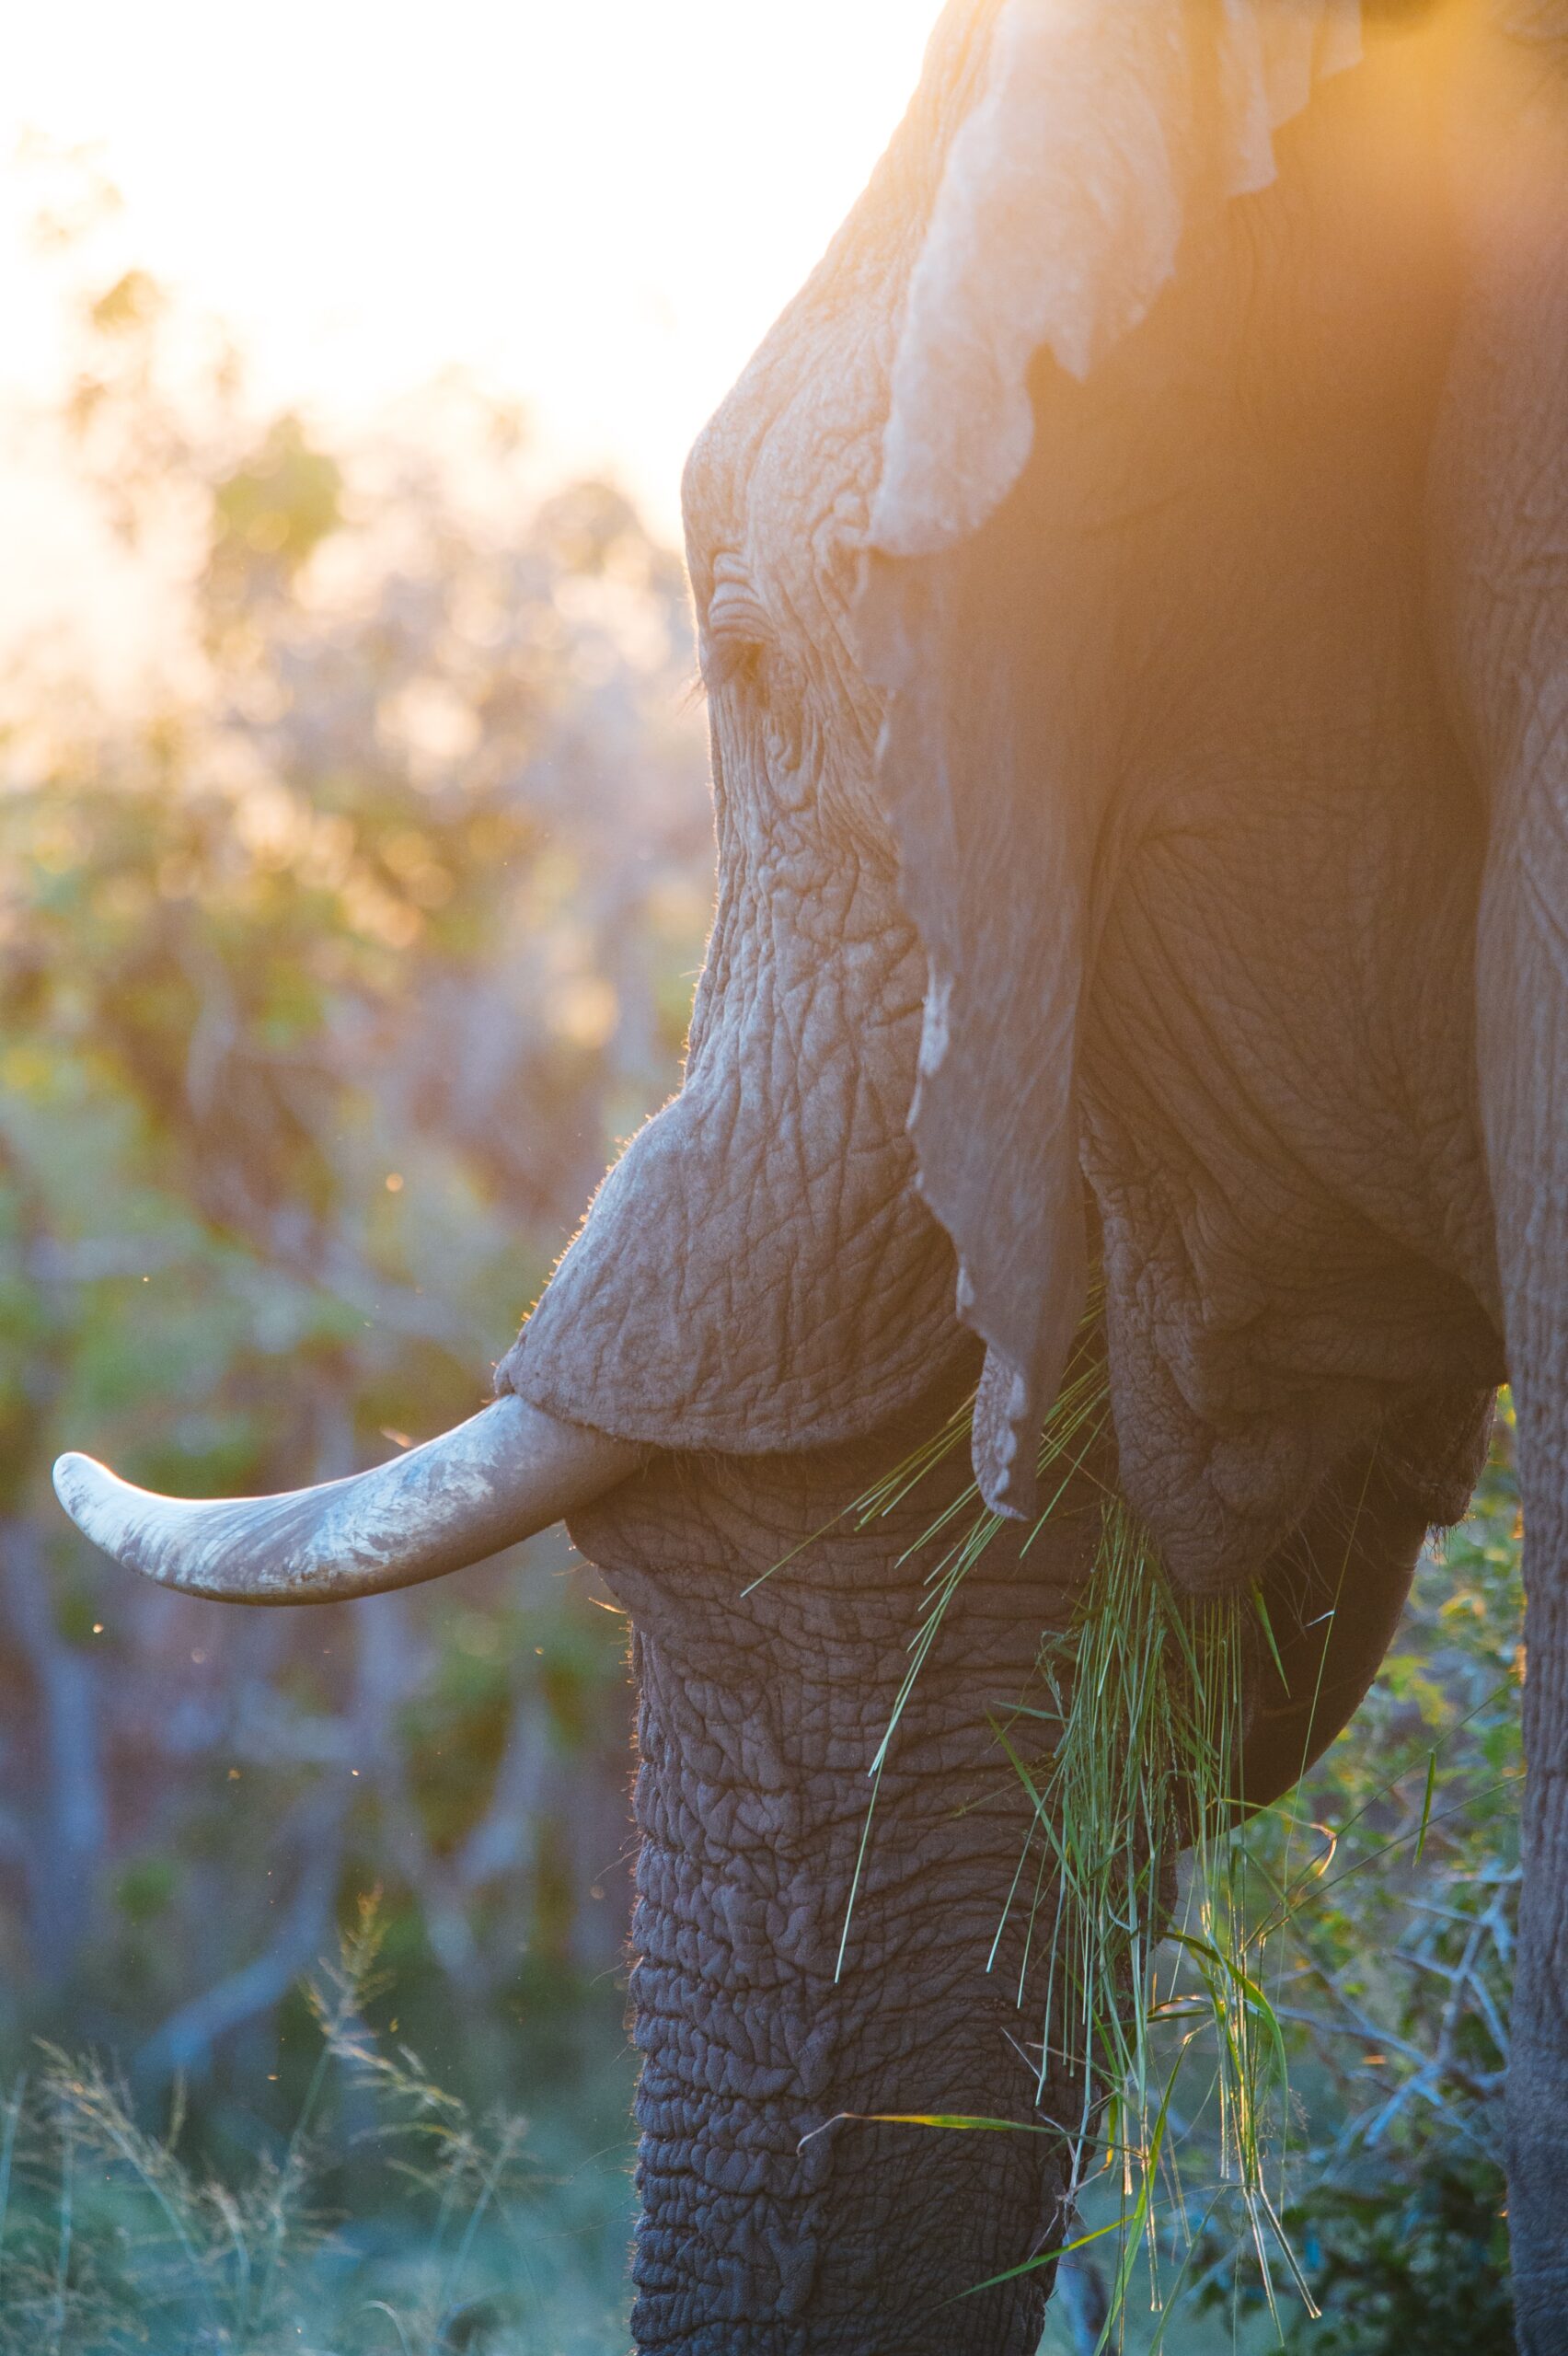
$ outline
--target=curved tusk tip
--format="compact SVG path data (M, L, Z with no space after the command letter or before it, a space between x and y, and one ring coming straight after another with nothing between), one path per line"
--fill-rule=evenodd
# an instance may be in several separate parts
M96 1461L79 1452L68 1451L61 1455L53 1465L52 1478L56 1496L63 1508L73 1519L76 1519L78 1504L85 1504L94 1484L92 1476L106 1471Z
M80 1532L108 1557L164 1585L179 1583L169 1578L156 1552L151 1554L138 1542L134 1507L156 1503L121 1479L109 1466L83 1453L70 1450L57 1459L52 1469L52 1484L61 1507Z
M114 1491L123 1486L107 1466L80 1452L70 1451L60 1456L52 1469L52 1483L59 1503L74 1524L95 1543L105 1544L98 1524L101 1511Z
M333 1601L437 1577L538 1530L633 1470L640 1451L509 1399L495 1403L449 1433L366 1471L289 1493L237 1498L171 1498L140 1489L86 1454L67 1452L53 1466L54 1490L66 1515L89 1542L131 1570L187 1593L248 1604Z

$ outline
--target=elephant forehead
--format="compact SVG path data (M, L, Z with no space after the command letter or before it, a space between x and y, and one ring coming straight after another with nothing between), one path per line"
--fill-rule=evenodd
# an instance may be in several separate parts
M803 288L782 314L690 453L683 489L689 558L699 612L705 609L716 554L733 552L784 586L822 586L845 605L852 595L882 467L893 367L905 297L950 138L972 103L1001 0L949 0L930 39L919 88L870 180Z
M892 343L878 319L845 306L826 315L782 321L698 438L687 465L683 496L692 572L699 610L706 610L718 559L725 555L743 560L764 598L779 600L781 618L824 598L838 611L847 608L880 473Z

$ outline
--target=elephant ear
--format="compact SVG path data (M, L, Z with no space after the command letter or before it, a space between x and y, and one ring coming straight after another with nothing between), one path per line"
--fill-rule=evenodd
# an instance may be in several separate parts
M863 660L890 699L880 755L881 791L900 848L905 901L928 950L929 978L917 1092L911 1118L922 1193L958 1250L958 1312L988 1345L974 1430L977 1478L992 1508L1022 1518L1033 1508L1033 1448L1084 1304L1087 1252L1074 1098L1076 1045L1099 905L1112 866L1096 786L1112 767L1074 703L1071 649L1091 625L1114 631L1113 609L1090 618L1068 557L1080 484L1072 445L1096 366L1136 327L1177 269L1182 240L1230 199L1274 179L1273 131L1307 103L1316 82L1359 57L1358 0L1004 0L975 103L954 132L905 298L858 618Z

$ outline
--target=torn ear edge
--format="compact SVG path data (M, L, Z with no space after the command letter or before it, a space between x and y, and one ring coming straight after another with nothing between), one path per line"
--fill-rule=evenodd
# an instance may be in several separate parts
M958 1315L986 1345L974 1421L974 1469L987 1507L1021 1520L1036 1511L1036 1445L1085 1307L1088 1253L1075 1095L1078 1039L1090 938L1096 827L1090 795L1076 791L1048 650L1074 634L1054 636L1039 528L1027 476L981 528L932 555L868 555L857 603L860 659L889 699L878 760L879 789L898 848L904 904L921 937L929 966L924 1028L910 1126L923 1200L950 1234L959 1259Z

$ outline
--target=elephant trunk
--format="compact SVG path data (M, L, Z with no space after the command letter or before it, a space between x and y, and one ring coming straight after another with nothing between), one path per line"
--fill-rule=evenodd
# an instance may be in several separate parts
M633 2331L638 2348L715 2356L1032 2356L1042 2330L1048 2271L974 2291L1060 2240L1066 2149L1032 2114L1032 2074L1009 2040L1030 2033L1004 1985L985 1980L985 1956L1015 1859L973 1845L973 1825L951 1826L957 1843L934 1842L940 1777L931 1773L920 1805L907 1775L884 1781L841 1980L835 1981L836 1948L870 1794L862 1761L877 1739L861 1698L832 1697L859 1750L813 1792L780 1788L775 1727L703 1724L677 1659L643 1642L637 1814L641 1837L631 1987L642 2066L636 2108L640 2142ZM877 2112L997 2115L998 2106L1024 2132L969 2132L871 2121ZM788 1706L818 1722L828 1695L794 1693Z
M1040 1991L1020 1984L1022 1927L987 1969L1029 1823L1022 1793L986 1722L1029 1679L1035 1629L1065 1619L1087 1554L1084 1515L1043 1539L1030 1557L971 1573L927 1659L878 1782L867 1774L894 1706L934 1544L901 1565L897 1555L945 1500L923 1490L902 1533L846 1524L811 1540L867 1481L863 1449L807 1458L655 1460L646 1473L572 1528L634 1618L640 1698L637 1813L642 1838L633 1934L635 2037L643 2056L633 2328L639 2349L718 2356L1032 2356L1042 2328L1050 2266L978 2289L1059 2244L1066 2210L1067 2141L1046 2119L1077 2108L1055 2085L1035 2108ZM1017 2121L1018 2131L961 2131L908 2119L937 2112Z

